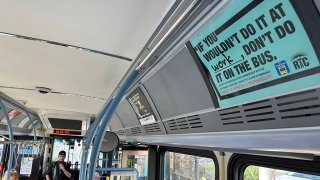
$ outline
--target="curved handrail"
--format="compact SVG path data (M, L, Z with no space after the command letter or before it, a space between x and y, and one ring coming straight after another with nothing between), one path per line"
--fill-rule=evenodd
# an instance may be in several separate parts
M128 89L134 81L139 74L139 70L133 69L130 73L120 86L112 101L107 109L107 110L102 116L100 127L97 132L96 138L94 142L92 150L90 159L91 159L92 164L90 164L88 171L88 175L87 179L93 179L94 172L96 165L98 157L98 153L104 136L105 135L106 127L108 123L111 118L114 111L124 95ZM83 176L80 180L84 180Z
M13 132L10 118L9 117L8 113L5 108L5 106L1 100L0 101L0 107L2 107L4 114L6 118L7 123L9 131L9 138L12 142L13 138ZM7 173L6 180L10 180L10 175L12 167L13 157L14 145L12 144L9 145L10 149L9 154L9 158L7 168Z
M102 110L95 119L95 120L91 126L89 128L85 136L89 136L88 137L83 139L85 143L84 144L81 162L80 175L80 179L81 179L85 178L87 169L87 165L88 151L92 142L93 138L94 138L99 127L100 120L102 115L106 112L111 103L113 99L109 100L104 106Z
M34 125L33 120L28 112L26 112L27 118L28 116L29 121L32 126L34 136L34 140L37 141L36 130Z

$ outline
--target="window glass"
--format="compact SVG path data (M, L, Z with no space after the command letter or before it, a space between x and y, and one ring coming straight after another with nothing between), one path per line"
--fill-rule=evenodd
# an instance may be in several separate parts
M5 149L4 144L0 144L0 178L2 176L2 172L3 162L4 154L3 156L4 151L4 147ZM0 138L0 141L5 141L5 139L4 138Z
M104 157L102 152L100 152L99 155L99 159L97 164L99 165L96 167L105 167L103 165L104 163L102 162L106 161Z
M19 112L14 116L12 117L11 121L13 126L18 126L22 120L24 120L27 116L24 114L18 111L15 112Z
M282 170L256 166L251 165L247 167L244 172L244 180L320 180L320 176L313 175L296 172Z
M137 169L138 173L138 176L139 180L146 180L148 176L148 151L144 150L123 150L122 153L122 168L133 168ZM133 179L128 177L124 179L127 180L131 180ZM121 180L123 180L122 178Z
M6 110L11 121L13 117L17 115L16 112L18 112L12 109L13 108L6 107ZM6 124L7 123L5 114L4 113L2 109L1 108L0 114L1 118L1 122L5 123Z
M167 180L177 180L175 179L182 180L214 180L215 178L215 165L213 159L207 158L191 155L172 152L166 152L165 156L164 171L164 179Z
M52 160L55 161L58 159L58 155L61 150L67 151L66 152L66 156L65 161L67 162L71 162L72 168L75 168L76 161L79 165L81 162L82 143L82 140L79 138L55 138L54 141L53 147Z
M0 144L0 161L2 161L3 154L4 148L4 144ZM5 139L4 138L0 138L0 141L5 141Z

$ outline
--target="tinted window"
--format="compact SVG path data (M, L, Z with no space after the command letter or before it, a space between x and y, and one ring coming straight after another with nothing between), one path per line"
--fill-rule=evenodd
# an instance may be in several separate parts
M295 172L278 169L275 169L251 165L247 167L244 172L244 179L247 180L261 180L259 179L268 180L320 180L320 176Z
M164 171L165 172L164 177L165 180L173 180L177 179L182 180L214 180L215 178L215 164L213 160L213 159L202 157L191 155L172 152L166 152L165 156Z

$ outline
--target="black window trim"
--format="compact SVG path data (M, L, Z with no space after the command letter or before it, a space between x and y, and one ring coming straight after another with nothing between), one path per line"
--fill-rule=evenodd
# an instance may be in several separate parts
M244 179L243 175L245 170L248 166L252 165L270 168L285 170L315 175L319 175L320 177L320 161L315 159L316 160L308 160L292 159L277 157L273 157L253 155L237 154L233 154L235 155L232 155L228 163L227 174L228 175L227 179L230 180L240 180Z
M159 152L160 160L160 168L159 179L163 180L164 178L164 165L165 153L167 152L171 152L185 154L202 157L208 158L212 159L215 165L215 180L219 180L219 163L217 158L213 151L207 150L197 149L193 149L176 147L164 146L160 146L158 152Z

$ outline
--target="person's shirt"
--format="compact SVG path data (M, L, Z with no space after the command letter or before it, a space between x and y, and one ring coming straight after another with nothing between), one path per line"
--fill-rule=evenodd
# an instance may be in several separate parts
M71 173L70 170L70 166L68 166L66 162L61 162L57 161L52 163L51 163L46 173L46 175L49 175L51 179L52 180L68 180L69 178L64 174L63 170L59 169L59 164L62 163L64 165L66 172L67 170L70 174Z

